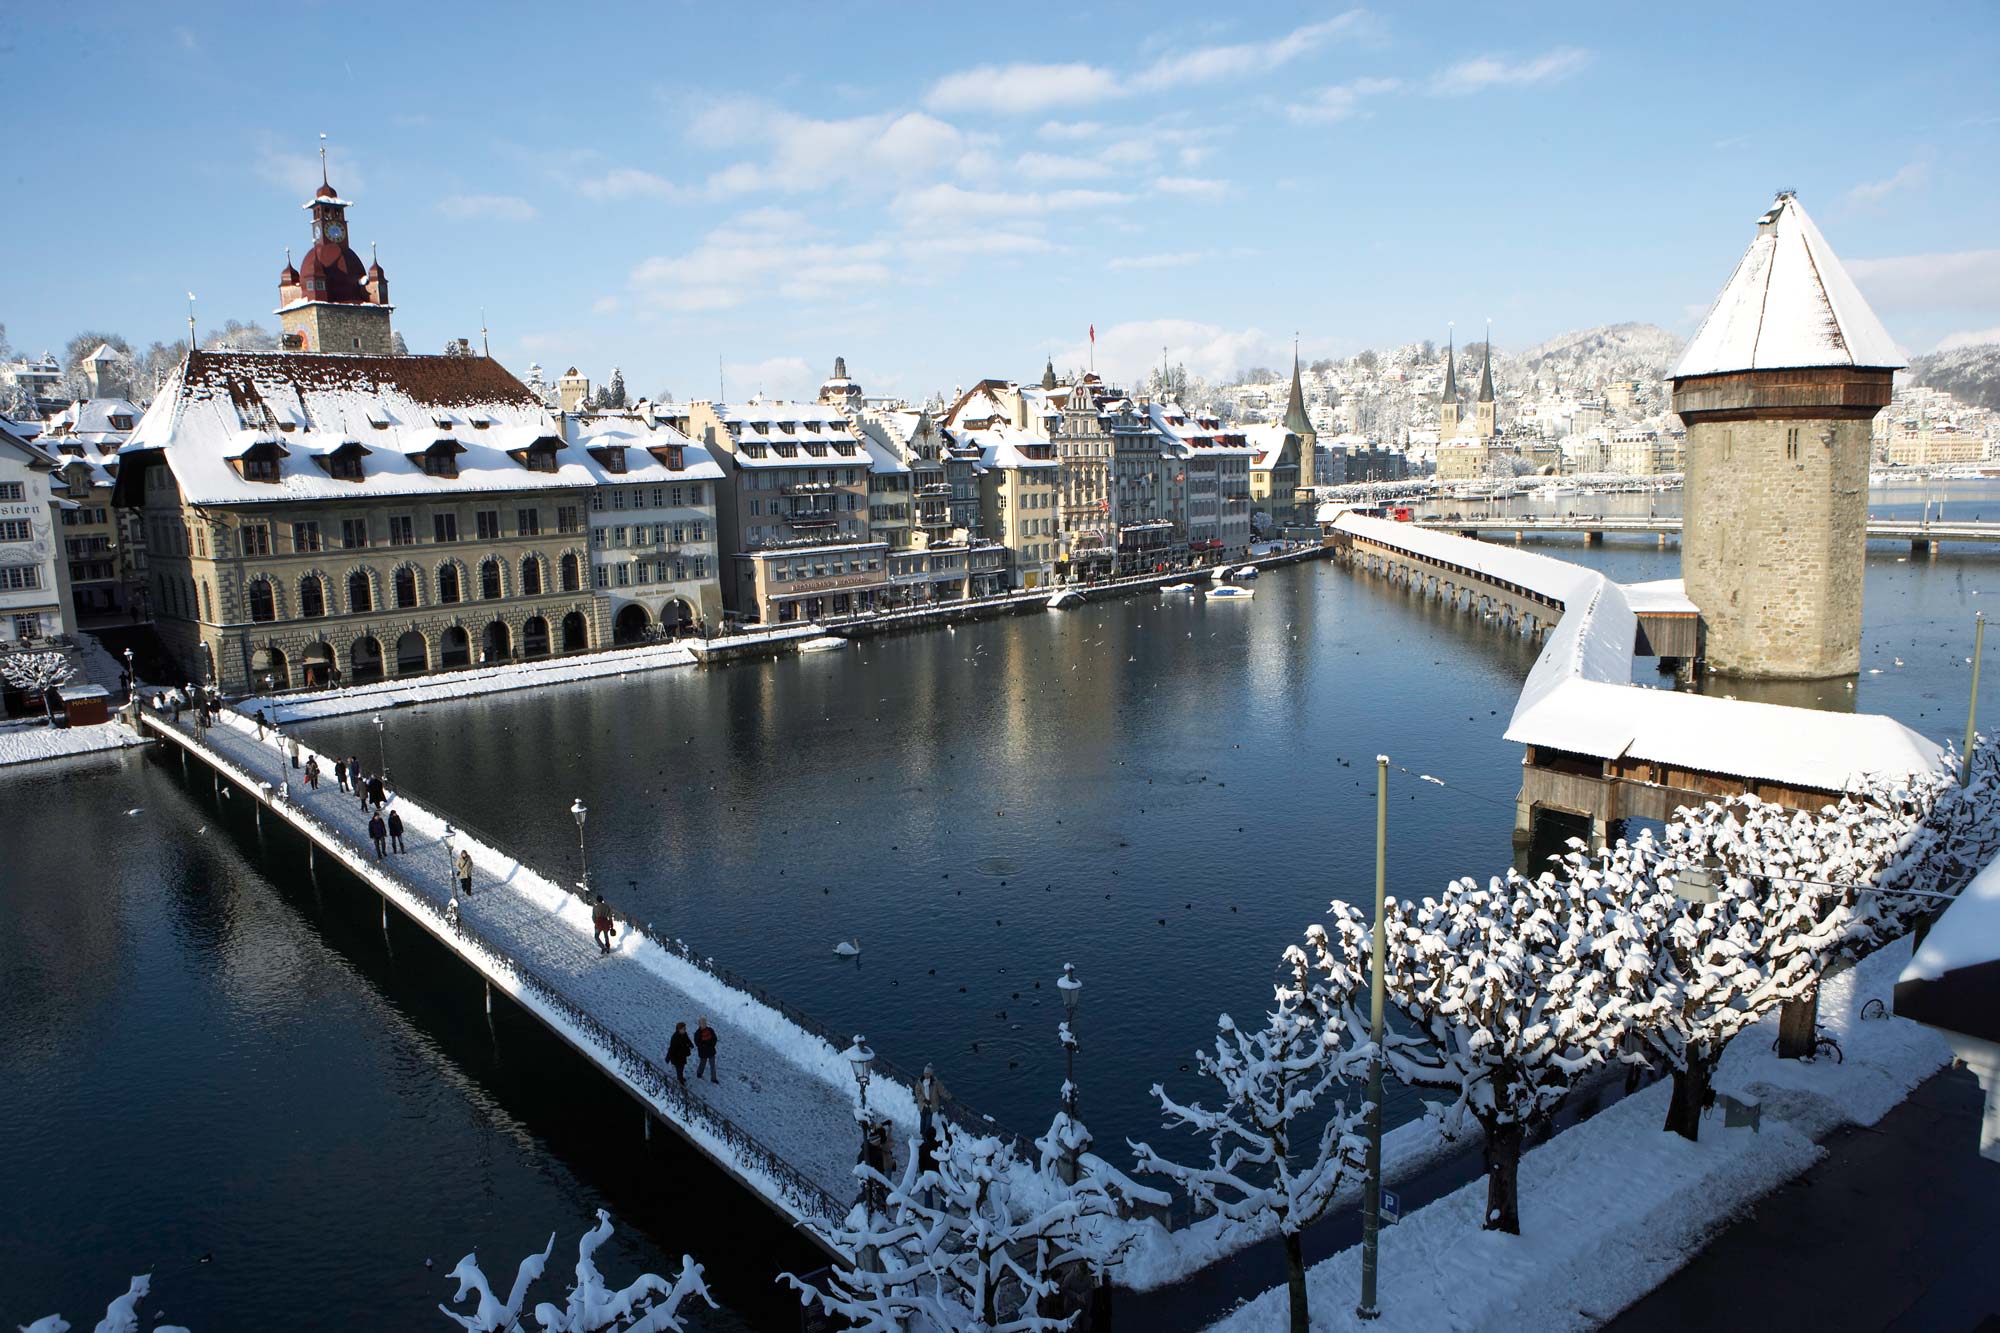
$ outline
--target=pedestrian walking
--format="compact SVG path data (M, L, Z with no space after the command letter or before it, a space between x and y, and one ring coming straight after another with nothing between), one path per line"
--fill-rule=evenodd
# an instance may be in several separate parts
M352 779L352 789L358 800L361 809L365 814L369 808L369 797L366 782L360 775L358 770L355 770Z
M718 1041L717 1035L705 1017L700 1018L693 1039L698 1058L696 1076L698 1081L705 1070L711 1082L720 1084L715 1072L715 1058Z
M286 742L289 752L291 767L296 769L301 767L300 755L301 749L299 743L295 737L287 737Z
M398 813L393 809L388 812L387 819L387 827L391 842L391 846L394 853L401 854L405 852L403 837L404 831L403 824Z
M468 851L461 849L455 862L462 896L470 898L473 891L473 864Z
M316 792L320 775L320 770L317 756L309 757L304 768L306 784L309 790Z
M172 712L172 720L177 726L181 719L182 703L182 697L178 692L173 697Z
M257 739L263 740L265 735L266 717L264 709L257 709L254 715L257 731Z
M387 827L379 813L369 818L368 831L374 845L375 856L378 861L384 858Z
M917 1088L917 1099L920 1112L920 1127L922 1135L926 1140L932 1139L934 1131L934 1121L946 1101L950 1100L952 1095L935 1074L933 1065L926 1063Z
M677 1022L675 1030L670 1040L666 1054L667 1061L674 1069L681 1082L686 1083L685 1065L693 1050L693 1043L687 1033L685 1022Z
M604 896L600 891L597 895L593 911L593 920L595 935L601 954L609 954L611 950L611 936L614 926L613 915Z
M367 781L367 800L375 805L379 811L386 802L383 780L379 774L370 776Z
M337 786L342 791L349 790L348 775L348 767L345 760L336 758L335 771Z

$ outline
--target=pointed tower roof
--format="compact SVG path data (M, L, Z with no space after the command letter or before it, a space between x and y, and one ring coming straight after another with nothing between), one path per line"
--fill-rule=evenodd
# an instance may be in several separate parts
M1458 396L1455 374L1455 344L1453 340L1448 339L1447 368L1440 399L1441 402L1455 402Z
M1843 366L1896 370L1905 364L1895 345L1795 196L1786 190L1758 220L1756 235L1672 374L1676 378L1759 370Z
M1495 400L1492 372L1490 333L1490 328L1487 335L1481 379L1477 395L1477 402L1489 403Z
M1056 388L1058 382L1054 370L1051 356L1045 364L1045 370L1041 382L1041 387L1045 390L1052 390Z
M1294 367L1288 402L1283 423L1288 430L1301 435L1314 434L1314 428L1305 407L1301 381L1299 356L1295 348Z

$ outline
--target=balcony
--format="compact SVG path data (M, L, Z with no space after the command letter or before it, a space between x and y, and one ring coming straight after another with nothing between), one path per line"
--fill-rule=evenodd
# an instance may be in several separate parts
M952 486L950 482L925 484L917 487L917 495L922 496L928 496L949 497L952 493Z
M829 493L837 488L831 483L814 482L780 485L779 492L783 495L812 495Z
M804 529L815 529L836 526L839 522L839 516L831 511L800 511L795 513L780 515L781 521L795 528Z

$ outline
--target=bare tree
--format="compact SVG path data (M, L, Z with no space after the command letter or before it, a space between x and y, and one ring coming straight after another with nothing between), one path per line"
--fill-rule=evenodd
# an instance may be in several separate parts
M0 658L0 676L23 693L40 696L49 726L54 724L52 707L49 701L50 694L75 676L75 670L63 654L55 652L28 652Z

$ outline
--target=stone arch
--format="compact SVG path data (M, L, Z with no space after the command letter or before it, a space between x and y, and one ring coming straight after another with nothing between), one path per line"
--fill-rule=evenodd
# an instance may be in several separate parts
M456 604L465 600L468 583L467 570L462 561L453 558L442 561L434 572L436 600L439 604Z
M382 649L379 641L373 634L364 634L355 640L349 650L349 683L358 684L382 679L385 673Z
M546 563L539 554L531 552L521 558L519 567L518 586L522 596L539 596L547 589Z
M661 609L659 618L662 625L675 635L683 635L692 631L696 617L693 605L684 598L674 597L666 600Z
M496 555L489 555L481 563L478 576L478 589L480 598L484 600L496 600L506 597L506 563Z
M482 633L482 663L500 663L509 660L512 655L512 632L505 620L495 619L487 624Z
M327 579L319 570L313 570L299 579L299 613L302 618L324 618L328 613Z
M461 625L453 624L443 629L440 638L439 667L444 668L463 667L472 664L470 635Z
M246 602L249 621L256 623L270 623L277 619L276 591L272 582L268 577L260 575L250 579L246 586Z
M301 667L304 683L311 686L330 684L337 667L337 660L332 646L323 639L306 644L301 653Z
M560 648L563 653L583 652L589 648L588 618L580 611L572 610L563 617L560 626Z
M263 685L268 689L289 689L290 677L286 654L272 642L253 649L250 662L253 685Z
M413 609L419 606L422 600L422 572L412 563L406 562L396 567L391 576L391 599L395 609Z
M374 610L379 604L373 570L364 566L356 566L349 570L343 582L343 588L348 614L365 614Z
M551 643L549 626L545 617L539 614L530 616L524 623L522 634L522 653L525 658L538 658L549 656Z
M619 609L614 621L614 644L636 643L643 639L652 622L651 617L642 603L632 602Z
M395 667L397 676L425 673L429 666L429 645L424 635L413 627L402 634L397 640L395 648Z

